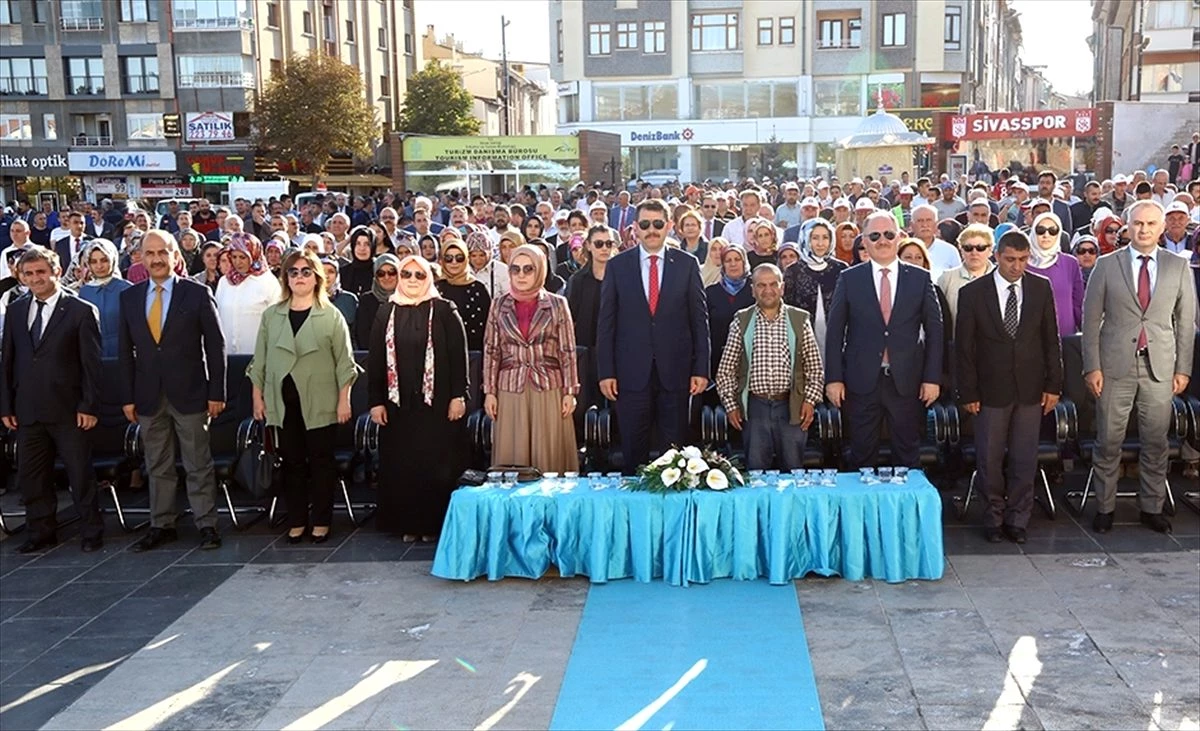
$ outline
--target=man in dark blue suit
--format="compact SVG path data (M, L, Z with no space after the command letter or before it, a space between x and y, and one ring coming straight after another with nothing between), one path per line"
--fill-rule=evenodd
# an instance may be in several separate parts
M664 245L671 226L667 209L662 200L648 199L637 205L635 228L641 244L610 259L602 287L597 329L597 358L600 391L616 405L626 475L649 461L651 430L655 423L665 444L685 445L687 433L688 398L704 392L709 379L710 351L707 311L697 260L685 252Z
M846 269L838 279L827 320L827 396L834 406L843 408L850 433L850 459L852 468L876 464L881 422L886 418L892 445L893 464L919 467L919 445L924 423L923 410L939 398L944 334L940 306L928 271L897 260L900 228L890 211L878 211L867 218L862 238L871 260Z
M222 545L217 531L216 486L208 426L225 408L226 360L224 341L214 298L208 286L174 275L174 263L180 254L174 237L167 231L155 229L143 236L142 259L151 279L125 290L120 297L119 355L122 372L122 401L126 419L140 425L150 480L151 529L131 549L137 553L176 540L176 445L178 441L186 476L189 503L201 535L200 548L215 549Z

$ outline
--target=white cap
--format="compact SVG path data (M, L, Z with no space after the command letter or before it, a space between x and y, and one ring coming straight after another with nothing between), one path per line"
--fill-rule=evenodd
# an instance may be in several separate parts
M817 185L818 190L829 187L829 183L824 180L821 180Z
M875 210L875 205L868 197L864 196L858 199L855 205L855 211L862 211Z
M1169 204L1165 209L1165 214L1177 212L1187 215L1191 214L1184 202L1176 200Z
M911 186L905 185L900 188L899 193L901 195L907 195L911 196L914 195L914 191Z
M843 197L834 201L832 206L834 209L841 208L851 208L851 205L848 199Z
M850 181L852 185L853 184L863 185L863 181L860 177L855 177Z
M589 210L607 210L606 204L598 200L589 205Z
M1112 182L1114 185L1119 184L1128 184L1129 180L1124 174L1118 174L1112 177Z
M820 208L820 202L814 197L809 197L802 200L800 205L803 207L813 207Z
M988 201L985 197L978 197L973 199L969 205L969 207L982 207L990 209L990 205Z

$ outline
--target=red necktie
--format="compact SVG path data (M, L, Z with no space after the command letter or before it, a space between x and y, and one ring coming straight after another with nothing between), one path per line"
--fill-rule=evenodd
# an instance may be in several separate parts
M648 300L650 315L655 315L659 297L658 260L658 255L650 255L649 282L649 289Z
M891 290L892 292L889 276L889 269L885 268L881 270L881 278L879 288L879 295L881 314L886 327L889 322L892 311ZM883 355L883 360L886 365L889 361L886 346Z
M1151 287L1150 276L1148 266L1150 260L1149 256L1143 255L1139 257L1142 262L1138 277L1137 294L1139 305L1144 314L1148 308L1151 300ZM1137 348L1140 350L1147 347L1147 336L1143 325L1139 336Z

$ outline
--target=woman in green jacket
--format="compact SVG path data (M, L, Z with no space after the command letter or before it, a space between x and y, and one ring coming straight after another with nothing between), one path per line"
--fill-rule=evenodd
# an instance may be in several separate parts
M283 463L284 489L289 526L288 543L300 543L308 527L311 507L312 543L324 543L329 537L335 488L338 478L334 456L336 428L351 419L350 390L359 372L352 355L349 329L340 311L331 303L326 292L324 268L315 254L307 250L292 252L282 263L282 301L264 311L249 374L253 387L253 411L255 420L265 420L268 427L278 427L278 450Z

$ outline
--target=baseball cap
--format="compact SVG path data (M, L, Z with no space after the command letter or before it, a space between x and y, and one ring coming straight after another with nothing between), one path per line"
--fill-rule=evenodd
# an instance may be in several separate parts
M784 185L784 191L791 190L798 190L800 189L798 184L794 182L789 182Z
M1174 201L1165 207L1165 214L1176 212L1182 213L1188 216L1190 213L1185 203L1181 201Z
M1014 175L1010 177L1006 180L1006 184L1013 184L1021 182L1020 178Z
M1035 207L1041 205L1043 205L1049 208L1053 207L1052 201L1042 198L1032 199L1029 203L1031 207Z
M939 188L943 190L951 190L956 187L954 183L950 181L947 181L940 184Z
M855 207L855 211L860 211L875 210L875 205L868 197L864 196L857 200Z
M902 195L907 195L911 196L914 195L914 191L911 186L904 186L900 187L899 194Z
M985 198L976 198L969 203L969 207L984 207L990 210L990 206L988 202Z
M829 185L825 180L821 180L817 185L818 190L827 188L830 186Z
M1028 193L1029 187L1024 183L1019 181L1013 184L1013 190L1023 190Z
M840 208L851 208L851 204L847 198L842 197L834 201L831 207L835 209Z
M860 177L855 177L850 181L852 185L853 184L863 185L863 181Z
M804 199L801 203L801 207L814 207L819 208L820 204L818 200L814 197L809 197Z
M598 200L589 206L589 210L607 210L607 205Z
M560 209L554 212L553 221L566 221L569 217L569 211L564 209Z
M1054 187L1053 194L1054 198L1061 199L1065 199L1065 192L1059 187Z
M1118 174L1112 177L1112 182L1114 185L1119 184L1128 184L1129 180L1124 174Z
M1084 187L1086 189L1092 187L1100 188L1102 184L1098 181L1094 180L1089 180Z

